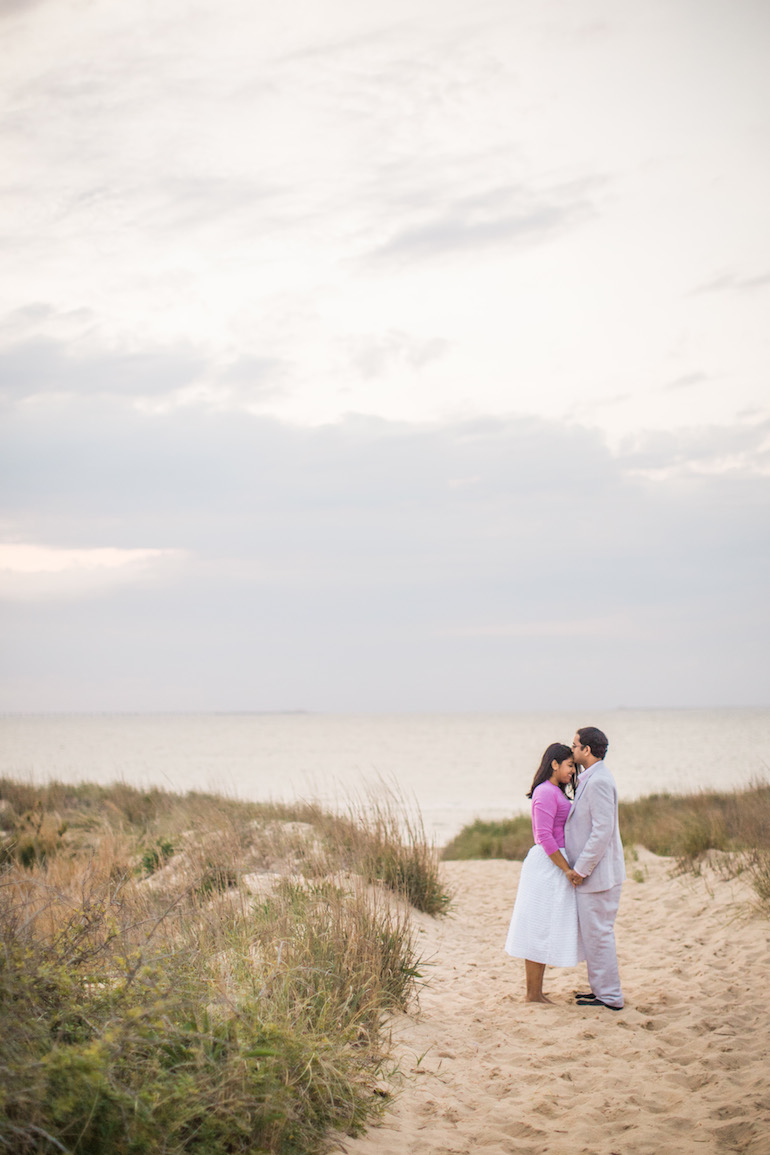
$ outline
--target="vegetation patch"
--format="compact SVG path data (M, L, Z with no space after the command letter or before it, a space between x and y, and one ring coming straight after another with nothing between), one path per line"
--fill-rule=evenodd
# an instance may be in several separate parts
M757 896L757 906L770 917L770 784L758 783L746 789L729 792L706 791L687 795L655 794L619 805L619 819L622 838L627 849L640 844L656 854L675 859L677 869L698 873L706 861L723 873L731 875L746 871ZM496 858L522 860L533 843L530 816L523 815L504 822L484 822L478 819L463 828L441 853L444 859Z
M0 1149L19 1155L146 1155L268 1153L291 1155L325 1150L333 1133L357 1134L383 1107L388 1091L387 1015L408 1006L421 975L406 897L413 892L423 908L445 909L448 899L438 884L438 856L388 799L379 815L331 815L312 805L256 805L213 796L53 783L40 789L3 779L0 783L0 1032Z
M442 856L445 860L458 859L498 859L523 860L533 843L531 818L526 815L520 815L511 819L493 822L484 822L479 819L464 827L460 832L443 850Z

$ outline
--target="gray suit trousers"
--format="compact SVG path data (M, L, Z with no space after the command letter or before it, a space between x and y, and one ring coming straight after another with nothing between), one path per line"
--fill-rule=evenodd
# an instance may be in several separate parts
M591 989L597 998L614 1007L622 1007L624 1002L621 988L614 933L614 923L620 903L622 883L605 890L587 892L580 886L576 887L579 930L586 956L588 977Z

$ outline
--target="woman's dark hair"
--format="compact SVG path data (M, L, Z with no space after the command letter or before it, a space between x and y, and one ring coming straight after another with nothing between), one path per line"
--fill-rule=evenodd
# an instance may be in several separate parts
M542 757L541 762L535 775L530 789L526 796L530 799L536 787L550 779L553 772L552 762L557 761L560 765L569 758L573 756L571 747L559 741L548 746ZM558 783L559 788L566 794L566 784ZM572 784L574 789L574 775Z
M609 744L607 737L602 731L595 727L589 726L577 730L577 734L582 745L589 747L593 756L599 760L603 760L607 752Z

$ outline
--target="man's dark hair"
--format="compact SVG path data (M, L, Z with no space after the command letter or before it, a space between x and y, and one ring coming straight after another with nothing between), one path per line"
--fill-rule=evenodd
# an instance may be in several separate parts
M577 734L580 740L581 745L589 747L593 756L599 760L603 760L607 752L609 744L608 740L605 734L597 728L592 726L577 729Z

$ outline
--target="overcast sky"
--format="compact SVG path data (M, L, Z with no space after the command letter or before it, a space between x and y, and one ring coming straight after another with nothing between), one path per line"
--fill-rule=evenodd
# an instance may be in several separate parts
M0 0L2 51L0 138L0 452L0 593L4 631L0 710L470 710L768 704L770 417L770 7L765 0L377 0L136 0Z

